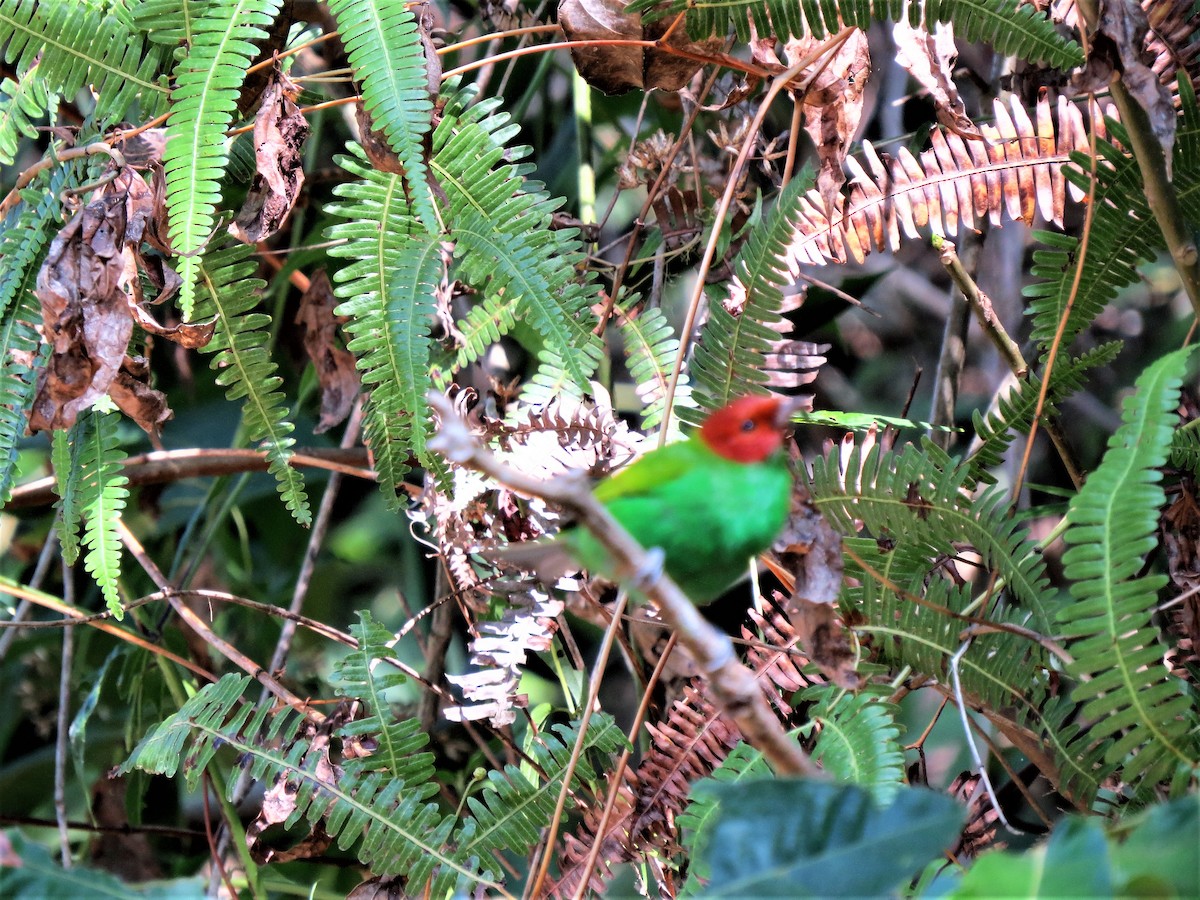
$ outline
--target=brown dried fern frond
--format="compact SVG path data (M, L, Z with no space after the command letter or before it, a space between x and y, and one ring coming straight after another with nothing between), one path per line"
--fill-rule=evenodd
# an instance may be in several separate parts
M852 178L850 190L833 216L829 215L818 192L810 190L801 201L794 237L786 253L799 264L822 265L829 261L845 262L848 255L860 263L871 250L898 250L903 236L916 240L924 228L941 237L956 236L960 227L972 229L985 218L1000 226L1004 212L1010 219L1032 224L1036 213L1061 227L1068 193L1078 203L1084 193L1063 176L1073 151L1088 152L1088 134L1080 108L1060 96L1055 110L1043 91L1032 115L1014 97L1010 103L994 102L995 122L980 125L983 140L969 141L939 126L930 131L930 147L917 157L902 147L894 158L863 141L864 165L852 157L846 159ZM1098 139L1106 139L1102 116L1093 107L1091 117Z
M640 853L654 848L669 856L679 852L676 818L686 805L691 785L716 769L743 738L735 725L717 713L700 680L691 681L661 724L647 726L653 743L636 770L627 770L619 788L613 812L602 834L596 834L603 807L591 808L574 835L565 836L560 856L562 876L553 892L570 897L586 876L589 891L602 895L612 865L633 860ZM814 682L801 672L802 661L792 649L798 636L784 613L772 605L764 617L751 610L752 625L742 626L742 637L751 645L745 659L784 720L794 712L784 698ZM596 870L584 874L583 869L593 844L602 842Z
M1182 73L1186 73L1194 83L1200 78L1200 13L1191 0L1143 0L1142 7L1147 15L1150 27L1146 40L1146 48L1154 59L1151 67L1163 84L1169 85Z

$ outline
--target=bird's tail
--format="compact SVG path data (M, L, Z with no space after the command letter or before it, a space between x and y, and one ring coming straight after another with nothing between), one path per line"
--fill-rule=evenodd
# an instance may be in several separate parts
M543 583L552 584L565 575L579 572L580 568L563 545L561 538L557 539L546 538L535 540L510 543L496 547L485 547L478 550L479 555L493 563L508 568L516 568L535 574Z

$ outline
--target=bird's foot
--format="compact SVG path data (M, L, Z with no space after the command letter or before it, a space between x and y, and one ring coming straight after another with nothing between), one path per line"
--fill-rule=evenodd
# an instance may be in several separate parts
M650 588L663 576L665 561L665 552L660 546L646 549L644 562L633 575L630 586L637 591L645 592Z

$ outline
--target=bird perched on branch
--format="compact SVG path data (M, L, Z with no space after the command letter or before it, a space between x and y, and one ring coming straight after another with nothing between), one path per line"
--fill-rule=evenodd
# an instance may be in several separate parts
M594 494L639 544L649 551L661 550L665 572L698 606L713 602L746 573L748 560L769 547L788 518L792 483L784 449L784 437L795 403L779 396L746 396L712 413L688 439L653 450L596 485ZM546 581L580 568L609 578L613 577L608 552L595 536L582 527L570 526L551 538L506 546L489 556L536 573Z

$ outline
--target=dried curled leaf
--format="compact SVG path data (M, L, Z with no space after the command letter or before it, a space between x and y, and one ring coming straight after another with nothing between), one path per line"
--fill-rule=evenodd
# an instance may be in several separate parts
M793 583L790 596L777 595L776 600L788 616L808 657L832 683L849 690L858 690L863 684L856 670L858 654L849 639L848 632L837 611L837 603L841 593L844 566L841 537L814 506L806 489L801 485L794 494L791 514L783 532L774 545L781 566Z
M313 432L322 433L341 422L348 416L360 390L360 379L353 355L339 341L337 332L341 320L333 313L337 302L329 279L324 270L319 270L311 277L308 289L303 293L295 320L302 328L305 349L314 366L320 388L320 419Z
M803 114L804 128L814 143L820 163L817 178L817 188L827 210L836 209L836 199L845 179L843 167L848 149L858 128L862 112L867 81L871 69L867 35L856 28L838 47L832 56L822 55L800 76L807 86L803 96ZM787 41L785 51L789 64L794 65L828 42L809 35Z
M132 358L126 357L109 387L109 394L120 410L139 425L146 432L157 437L163 424L173 416L165 395L148 384L149 364L141 357Z
M277 232L292 209L303 185L302 148L310 128L295 101L301 89L277 67L262 96L254 127L256 171L242 208L230 227L231 235L245 243L256 243L266 239Z
M41 375L29 422L30 431L69 428L79 414L107 393L124 357L134 327L127 298L137 277L135 252L151 213L151 193L141 176L127 167L112 181L95 192L89 202L56 236L38 274L35 292L41 305L43 339L50 347L50 357Z
M893 24L893 37L897 50L897 62L927 91L934 102L937 120L952 132L966 139L976 139L979 133L967 113L952 76L953 69L958 53L954 39L953 26L949 23L938 23L931 35L924 24L913 27L905 11Z
M666 45L680 52L676 53L647 47L610 45L572 45L572 58L581 76L593 87L607 94L617 94L632 90L654 90L679 91L685 86L702 64L695 56L705 57L721 48L723 42L715 38L697 43L687 38L686 28L676 28L667 39ZM558 22L569 41L608 41L619 40L656 41L664 35L671 22L671 17L643 25L641 13L626 13L624 0L559 0Z
M1125 0L1100 0L1098 28L1091 38L1091 47L1086 68L1073 79L1079 91L1106 90L1115 73L1120 73L1121 80L1129 92L1147 113L1153 133L1162 147L1169 175L1172 161L1177 117L1170 93L1160 81L1154 69L1155 55L1147 46L1149 27L1146 13L1138 6Z

